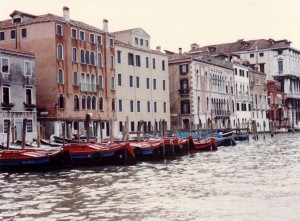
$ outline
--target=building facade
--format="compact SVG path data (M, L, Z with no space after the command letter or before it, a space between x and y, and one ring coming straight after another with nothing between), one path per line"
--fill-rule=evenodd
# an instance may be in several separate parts
M37 107L40 115L39 120L48 127L48 135L54 134L58 135L62 135L62 121L67 123L68 134L77 133L81 134L85 133L84 120L87 114L91 115L93 134L95 135L99 134L99 125L103 130L104 136L109 134L109 120L113 121L116 117L115 102L115 87L114 89L115 71L114 57L115 47L114 36L108 33L108 24L107 20L103 20L103 30L89 25L82 22L70 19L69 8L63 7L63 16L58 16L50 14L37 16L15 10L11 15L11 19L0 22L0 35L3 36L0 40L0 45L6 45L15 48L32 52L36 55Z
M20 140L22 139L23 125L23 120L27 119L26 130L26 140L31 141L36 138L37 132L37 122L36 99L36 83L35 78L36 74L35 65L35 58L34 54L16 49L0 46L0 98L1 102L0 111L0 142L6 144L8 129L10 132L10 141Z
M170 115L169 90L168 67L168 59L167 55L161 52L159 47L155 50L150 50L150 36L141 28L126 30L113 33L116 39L116 85L117 111L117 123L115 126L115 134L121 134L126 121L127 116L129 120L128 126L129 132L136 132L140 123L142 123L140 130L147 132L159 131L162 124L159 122L165 122L166 129L170 129Z

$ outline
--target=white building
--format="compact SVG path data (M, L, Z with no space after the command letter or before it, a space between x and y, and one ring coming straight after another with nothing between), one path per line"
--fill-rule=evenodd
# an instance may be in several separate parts
M167 55L161 52L159 47L155 50L150 50L150 36L141 28L133 29L112 33L115 35L116 43L115 55L116 59L116 87L117 109L117 123L114 127L114 134L118 135L122 135L122 128L125 124L127 115L129 119L129 132L134 132L138 130L139 121L143 121L142 130L151 132L153 130L157 131L161 130L159 121L165 121L168 129L170 128L170 114L168 64L168 59Z

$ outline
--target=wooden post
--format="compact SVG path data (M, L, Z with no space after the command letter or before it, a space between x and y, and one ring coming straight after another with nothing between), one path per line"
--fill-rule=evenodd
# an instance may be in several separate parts
M66 126L64 121L62 124L63 140L63 148L65 145L66 131Z
M14 142L16 138L15 134L16 128L17 127L15 127L13 122L11 122L11 126L10 124L11 130L12 142Z
M265 139L265 129L266 125L265 121L263 121L263 139Z
M91 142L90 141L90 126L91 116L88 114L86 114L85 124L86 128L86 131L87 143Z
M8 120L8 123L7 128L8 126L7 131L7 149L9 149L10 139L10 132L11 122L12 121Z
M139 122L138 120L137 134L138 143L140 140L141 126L142 122L141 119Z
M103 134L102 123L100 120L99 124L100 134L100 142L102 146L103 143Z
M40 122L37 122L37 127L36 125L37 131L37 146L40 147L40 142L41 138L40 133Z
M80 121L77 121L77 141L79 144L80 140Z
M25 118L23 119L22 134L22 148L25 148L26 134L27 123L27 119Z
M122 126L122 140L125 141L125 126Z
M109 126L110 136L110 142L113 143L114 143L113 128L113 119L111 118L109 122Z
M130 140L129 139L129 118L130 117L126 116L126 141Z

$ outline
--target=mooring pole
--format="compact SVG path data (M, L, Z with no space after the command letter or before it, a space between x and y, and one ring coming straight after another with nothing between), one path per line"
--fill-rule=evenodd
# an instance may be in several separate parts
M8 123L7 128L7 149L9 149L10 137L10 133L11 121L9 120L6 122Z
M26 132L27 122L27 120L25 117L23 120L22 135L22 148L25 148Z

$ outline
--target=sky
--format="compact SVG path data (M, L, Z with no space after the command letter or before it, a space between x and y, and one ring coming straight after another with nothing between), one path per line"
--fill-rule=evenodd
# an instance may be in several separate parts
M70 18L76 20L81 21L99 28L103 29L102 21L106 18L109 22L109 31L111 32L140 27L144 29L151 37L150 43L152 50L161 45L162 50L168 50L177 52L180 47L185 51L190 50L191 43L196 43L202 46L213 44L217 44L234 42L240 39L248 40L261 39L267 39L271 38L275 40L287 39L292 42L292 47L300 50L300 0L85 0L0 0L0 20L10 19L9 15L15 10L26 12L30 14L39 15L50 13L60 16L63 15L62 8L67 5L70 9Z

